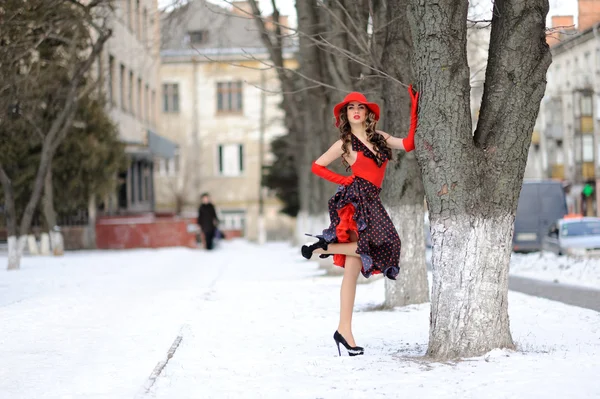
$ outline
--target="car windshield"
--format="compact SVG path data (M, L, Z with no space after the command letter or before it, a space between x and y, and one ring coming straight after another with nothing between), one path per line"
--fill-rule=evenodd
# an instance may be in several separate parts
M561 231L562 236L565 237L583 236L590 235L600 235L600 221L584 221L580 222L574 222L563 224Z

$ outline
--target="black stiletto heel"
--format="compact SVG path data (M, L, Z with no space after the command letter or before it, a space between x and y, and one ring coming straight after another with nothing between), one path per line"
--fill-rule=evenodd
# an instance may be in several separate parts
M314 250L319 248L325 250L328 248L328 244L322 236L318 236L305 233L305 235L313 237L318 238L319 241L313 244L309 245L303 245L301 249L301 253L304 258L309 259L312 257ZM322 254L321 257L325 257L330 256L328 255Z
M333 336L334 339L336 343L338 350L339 356L341 356L340 343L347 349L349 357L350 356L354 356L363 355L364 353L364 348L358 346L354 347L351 347L340 333L336 330Z

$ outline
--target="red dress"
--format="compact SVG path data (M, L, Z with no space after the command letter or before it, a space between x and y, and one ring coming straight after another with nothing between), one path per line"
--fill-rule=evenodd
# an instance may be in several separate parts
M377 165L375 154L353 134L352 136L352 149L357 152L357 158L351 168L355 177L354 181L348 186L340 186L335 195L328 201L330 220L330 227L323 231L323 238L329 243L343 243L350 242L350 231L354 231L358 238L357 249L356 253L360 255L363 264L362 273L367 278L374 274L382 273L394 281L399 271L399 263L401 247L401 242L397 232L379 197L388 160L384 153L382 166ZM344 268L346 256L337 254L334 257L334 264Z

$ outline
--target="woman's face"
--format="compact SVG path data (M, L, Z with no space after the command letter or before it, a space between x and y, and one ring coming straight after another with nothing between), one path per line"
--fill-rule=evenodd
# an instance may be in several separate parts
M356 101L348 103L347 110L347 116L349 123L354 124L361 124L365 122L367 114L367 107L363 104Z

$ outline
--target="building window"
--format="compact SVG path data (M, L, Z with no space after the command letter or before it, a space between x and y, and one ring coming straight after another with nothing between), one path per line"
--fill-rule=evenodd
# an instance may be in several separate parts
M124 112L125 111L127 110L125 98L126 98L125 91L126 93L126 70L124 65L120 63L120 79L119 83L120 89L120 102L121 108Z
M143 24L142 31L142 40L144 45L148 45L147 41L148 39L148 14L147 9L145 6L143 10L142 23Z
M174 113L179 112L179 102L178 83L163 83L163 111L167 113Z
M153 125L157 124L156 123L156 92L157 91L153 90L151 92L151 97L150 114L150 118Z
M137 102L137 113L140 120L143 120L142 107L142 82L141 78L138 78L137 83L137 94L136 98Z
M208 38L208 31L206 30L200 30L196 31L192 31L188 32L190 43L193 45L203 44L207 42Z
M140 22L141 17L140 0L136 0L135 15L135 34L138 39L139 40L141 36L141 20Z
M114 57L111 55L109 55L108 76L108 95L109 103L112 105L116 104L115 103L114 92L114 73L115 75L114 67L115 69L114 63L115 65Z
M245 220L246 212L243 210L221 210L219 218L220 222L220 228L226 231L232 231L230 230L241 231L244 235L245 227Z
M129 74L128 95L128 104L129 110L133 115L134 113L134 103L133 99L134 89L134 76L133 71L130 71Z
M222 145L218 145L218 174L222 176L240 176L244 170L244 161L243 144L224 144Z
M126 23L127 27L131 30L132 28L132 0L125 0L126 4Z
M149 89L149 85L147 84L145 86L144 105L145 109L144 121L149 122L150 118L150 106Z
M242 81L236 81L234 82L217 82L217 108L218 112L243 112L243 104Z

